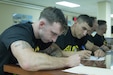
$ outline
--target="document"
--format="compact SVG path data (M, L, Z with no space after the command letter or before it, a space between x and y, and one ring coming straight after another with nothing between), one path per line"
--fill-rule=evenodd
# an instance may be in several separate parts
M63 70L61 71L67 72L80 74L91 75L113 75L113 70L104 68L91 67L87 66L77 66L75 67Z
M98 57L92 56L88 59L82 59L85 60L90 60L97 61L101 61L105 60L105 57Z

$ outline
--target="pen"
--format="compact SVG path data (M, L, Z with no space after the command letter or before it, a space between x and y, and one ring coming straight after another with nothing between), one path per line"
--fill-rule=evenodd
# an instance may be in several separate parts
M85 50L85 48L82 44L82 49Z

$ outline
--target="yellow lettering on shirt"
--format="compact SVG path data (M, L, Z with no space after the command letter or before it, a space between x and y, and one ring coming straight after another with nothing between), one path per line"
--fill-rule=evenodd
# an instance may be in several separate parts
M63 50L66 51L71 51L71 47L73 46L69 45Z
M72 47L72 51L76 51L80 48L76 45Z
M103 43L105 45L107 45L107 41L105 39Z
M79 48L77 45L73 46L69 45L63 50L66 51L77 51Z
M37 52L40 50L39 47L40 46L37 46L34 51Z

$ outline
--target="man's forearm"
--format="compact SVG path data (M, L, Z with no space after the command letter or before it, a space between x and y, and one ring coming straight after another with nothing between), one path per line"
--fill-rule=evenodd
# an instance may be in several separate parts
M88 50L95 51L100 48L92 43L93 42L87 41L87 44L86 42L85 46Z
M35 71L49 69L55 69L67 67L66 61L67 63L67 58L62 58L64 57L60 58L62 57L53 57L43 53L34 53L32 56L28 57L30 59L26 61L25 62L24 66L22 63L21 67L25 70L31 71Z
M33 71L31 70L37 71L38 70L51 69L55 69L67 67L67 63L65 62L67 62L67 58L59 57L53 57L45 54L39 53L37 53L36 56L33 56L37 58L33 60L31 58L31 61L36 61L31 63L35 64L31 67L32 68L29 70Z
M33 49L27 42L23 41L19 40L21 41L17 41L11 44L11 50L13 54L17 60L20 66L24 69L30 71L35 71L45 69L51 69L62 68L67 66L66 63L67 65L67 60L66 59L68 58L63 58L53 57L43 53L36 52L35 53Z
M77 52L66 51L62 51L63 56L65 57L70 56L75 54Z
M92 49L94 51L98 50L100 48L98 46L94 45Z

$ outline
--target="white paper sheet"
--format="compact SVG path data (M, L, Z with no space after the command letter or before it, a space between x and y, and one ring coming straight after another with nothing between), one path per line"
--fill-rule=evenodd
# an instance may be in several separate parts
M66 72L75 73L89 75L113 75L113 70L102 68L93 67L83 66L79 66L75 67L63 70L62 71Z
M105 57L100 57L100 58L93 56L92 56L88 59L83 59L86 60L92 60L97 61L101 61L105 60Z

